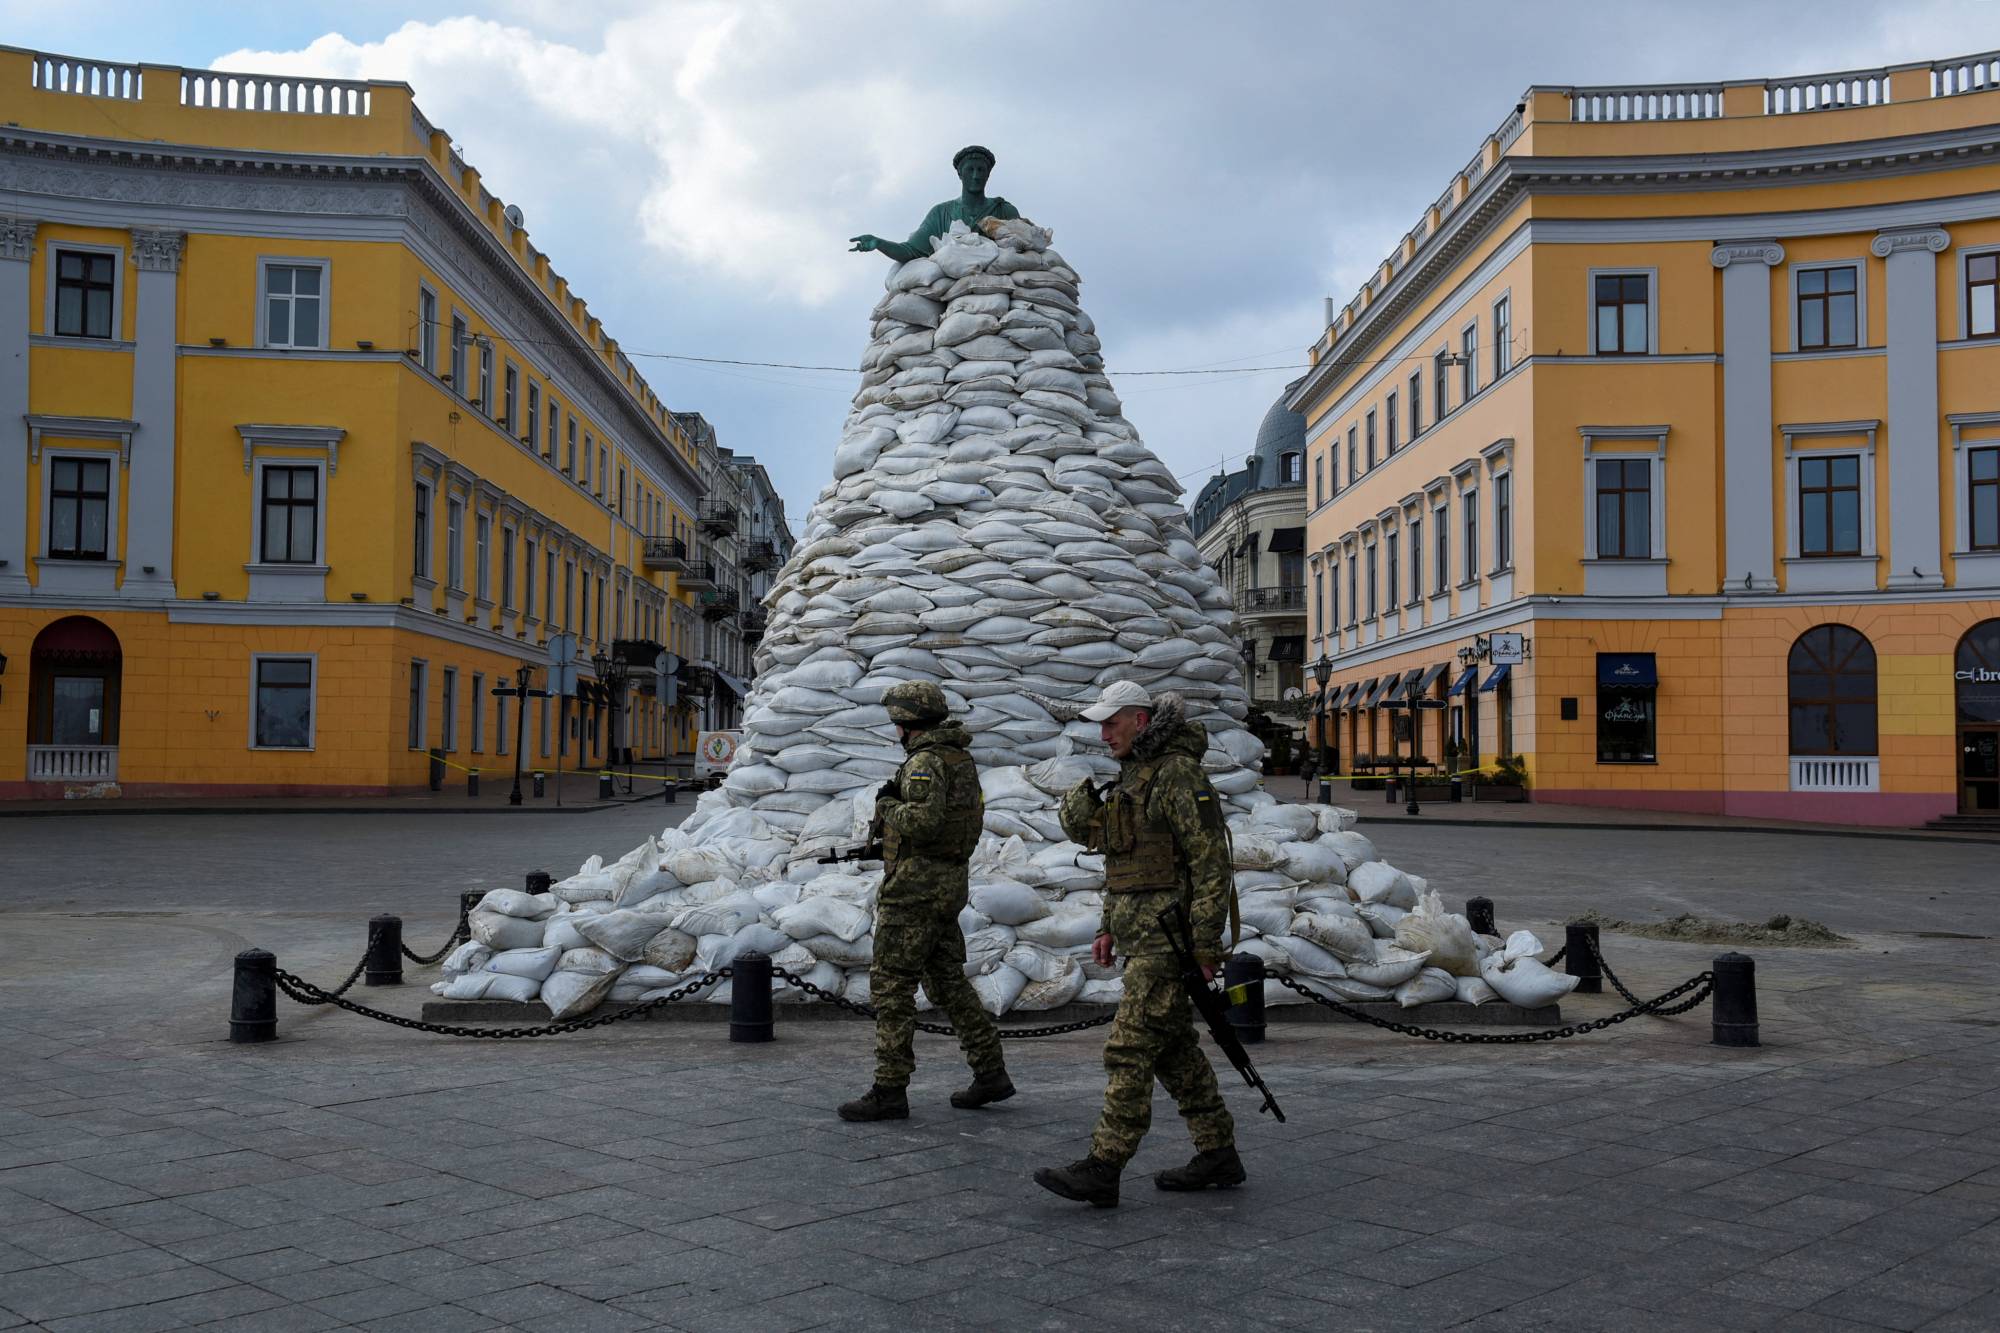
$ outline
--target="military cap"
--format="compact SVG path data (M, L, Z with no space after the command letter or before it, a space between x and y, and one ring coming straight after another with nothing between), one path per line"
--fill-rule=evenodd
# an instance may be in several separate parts
M1085 719L1102 722L1126 708L1133 707L1144 709L1153 709L1154 701L1144 687L1132 681L1117 681L1106 686L1096 703L1084 709L1080 715Z
M882 701L892 721L903 724L929 725L944 721L950 713L944 693L936 683L924 681L898 683L885 692Z

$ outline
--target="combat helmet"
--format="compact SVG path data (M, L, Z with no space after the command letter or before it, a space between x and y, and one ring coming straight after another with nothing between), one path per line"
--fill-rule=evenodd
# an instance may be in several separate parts
M885 692L882 701L892 721L905 725L930 726L947 720L949 710L943 691L934 683L926 681L901 682Z

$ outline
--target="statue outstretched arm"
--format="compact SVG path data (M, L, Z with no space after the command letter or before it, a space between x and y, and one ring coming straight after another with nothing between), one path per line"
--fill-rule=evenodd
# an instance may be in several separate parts
M940 208L933 207L906 242L896 242L866 234L852 238L854 250L879 252L898 262L907 262L917 258L928 257L931 253L931 241L946 230L940 219Z

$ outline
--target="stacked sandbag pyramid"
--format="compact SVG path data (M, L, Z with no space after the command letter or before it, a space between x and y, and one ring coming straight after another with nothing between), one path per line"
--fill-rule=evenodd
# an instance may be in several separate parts
M955 228L889 274L832 472L773 591L738 753L725 782L687 822L608 867L595 858L545 896L499 891L473 917L475 941L449 960L441 993L458 998L542 998L558 1016L651 995L755 948L818 985L865 1000L877 865L825 866L819 855L864 842L876 791L903 759L880 696L900 680L938 681L971 735L986 797L986 834L974 858L971 904L962 917L973 983L994 1013L1117 999L1118 974L1087 959L1101 904L1102 859L1065 840L1054 810L1075 782L1115 772L1092 723L1073 720L1075 710L1115 679L1178 695L1211 739L1204 766L1229 808L1248 949L1349 999L1377 999L1424 981L1423 998L1446 997L1479 972L1469 929L1449 967L1425 969L1434 950L1396 945L1397 921L1418 904L1422 883L1381 862L1346 810L1279 803L1258 787L1263 745L1242 725L1247 709L1229 595L1191 542L1175 479L1121 415L1074 272L1050 246L1049 232L1016 219Z

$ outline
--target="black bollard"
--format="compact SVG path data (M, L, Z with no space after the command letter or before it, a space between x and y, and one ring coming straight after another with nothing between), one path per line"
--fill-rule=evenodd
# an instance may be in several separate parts
M1732 952L1716 957L1713 962L1712 1027L1712 1044L1731 1047L1756 1047L1760 1046L1755 984L1754 958Z
M545 773L541 771L535 771L532 775L532 794L537 800L545 797Z
M663 779L663 801L667 804L676 804L676 784L671 778Z
M1473 931L1479 934L1493 936L1499 935L1494 916L1494 905L1491 899L1483 896L1467 899L1465 906L1465 914Z
M1224 986L1234 1000L1237 986L1244 988L1241 1000L1231 1005L1227 1011L1230 1024L1240 1042L1246 1045L1263 1042L1266 1034L1264 991L1265 970L1263 960L1255 954L1235 953L1226 960L1223 971Z
M537 894L548 892L552 885L552 878L549 872L538 870L534 872L528 872L525 879L526 892L530 894Z
M234 971L230 1023L230 1041L234 1043L251 1043L275 1040L277 1019L276 956L260 949L250 949L236 954Z
M1564 966L1567 975L1579 978L1579 983L1575 989L1579 993L1602 993L1601 971L1596 948L1598 941L1598 929L1597 925L1572 923L1565 926Z
M468 769L467 784L467 797L475 798L479 796L479 787L481 770L477 768Z
M371 987L402 984L402 924L399 917L392 915L378 915L370 918L367 955L365 963L364 984Z
M1401 783L1399 778L1391 776L1385 780L1385 799L1387 804L1394 805L1400 803L1400 791Z
M602 770L598 775L598 800L611 800L614 796L612 773Z
M731 996L730 1041L745 1043L774 1041L771 959L763 953L752 951L737 956L731 963Z
M1318 784L1319 790L1318 803L1328 805L1332 805L1332 783L1330 779L1321 778Z
M1454 776L1450 780L1450 789L1449 799L1450 803L1463 803L1463 781L1461 777Z

